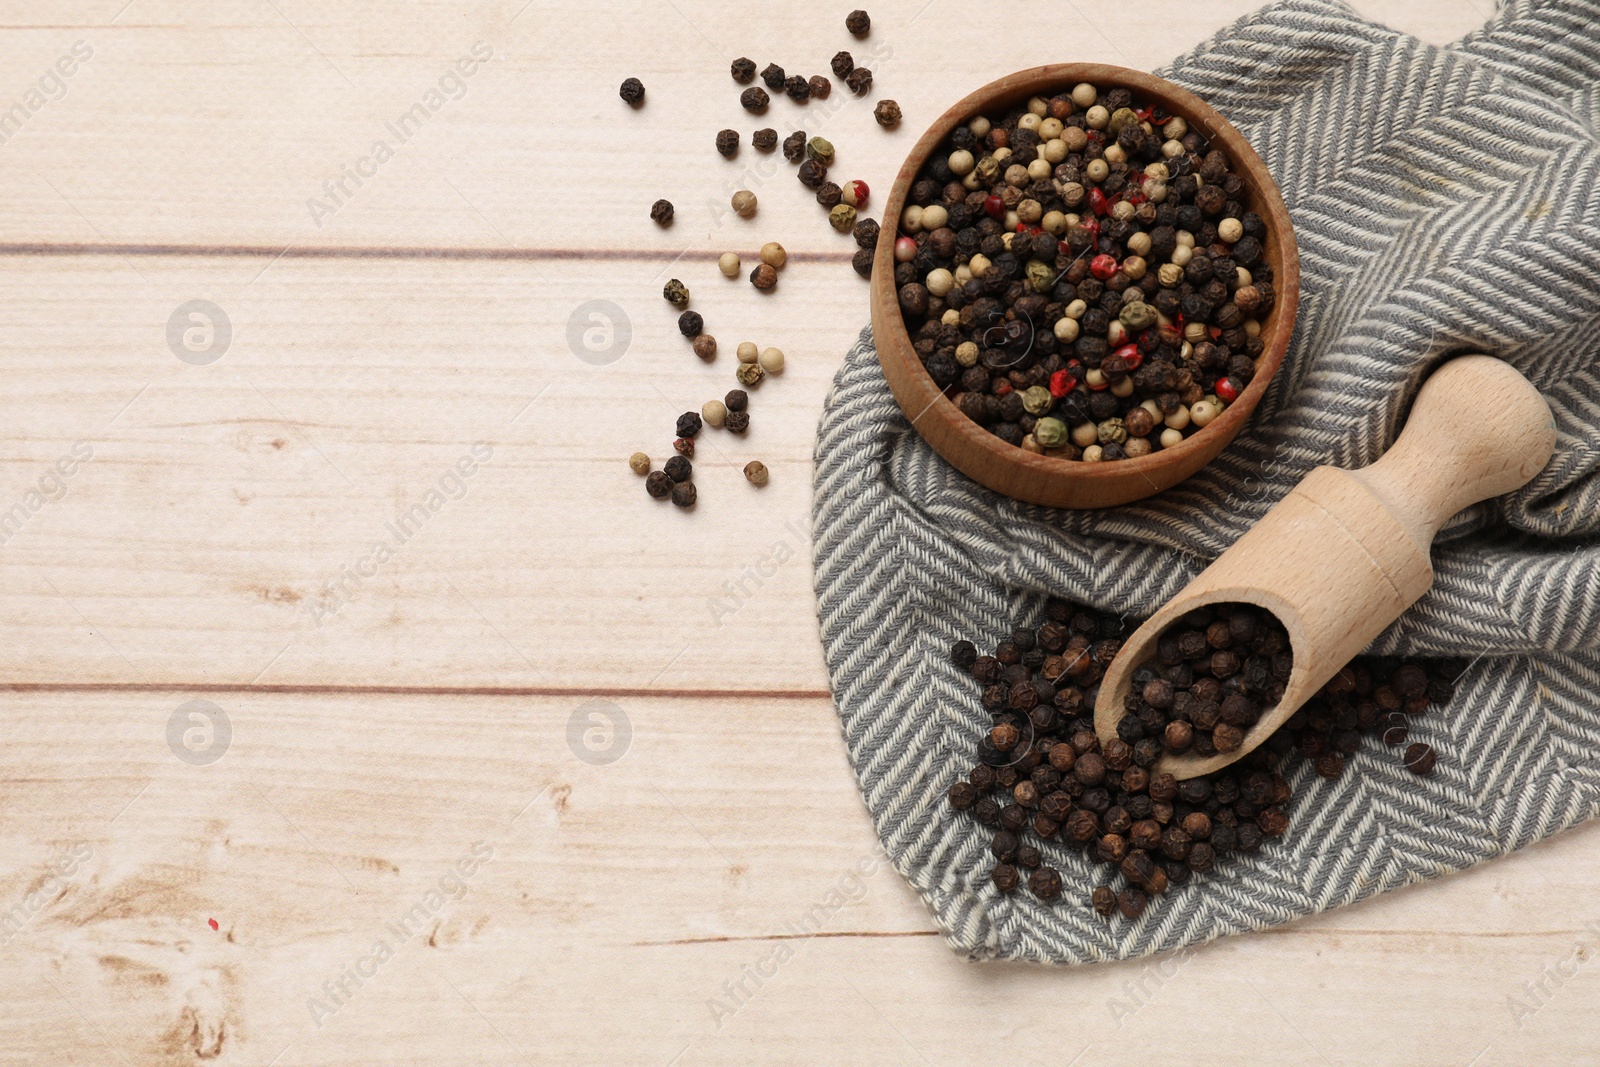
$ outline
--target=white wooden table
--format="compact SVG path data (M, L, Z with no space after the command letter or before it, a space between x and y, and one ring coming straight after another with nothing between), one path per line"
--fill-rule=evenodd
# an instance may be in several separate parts
M1074 58L1154 67L1254 6L1250 0L1103 5L894 0L875 7L872 40L855 45L836 6L532 1L332 3L297 0L7 2L0 6L0 370L0 574L6 738L0 761L0 1062L61 1064L1038 1063L1572 1064L1594 1050L1600 830L1585 827L1499 863L1313 920L1151 961L1068 971L966 964L945 947L918 898L883 864L845 759L819 654L806 537L813 430L830 378L866 314L865 288L846 266L851 249L772 157L713 155L718 127L751 128L725 70L736 54L822 72L835 49L878 50L876 86L908 115L900 133L880 132L861 100L812 113L777 99L768 123L826 133L839 147L838 177L864 177L880 196L913 134L954 96L1005 70ZM731 386L732 345L746 338L787 350L789 371L761 391L746 442L701 449L697 513L652 505L623 461L637 447L664 459L672 417ZM1490 0L1360 0L1366 14L1440 43L1480 23ZM610 301L628 318L632 340L614 361L577 359L567 331L586 301ZM715 274L716 253L783 241L793 260L772 299ZM710 368L691 357L658 293L669 272L686 280L725 354ZM763 198L751 223L718 211L739 183ZM975 60L961 46L978 21L1005 47ZM648 106L632 113L615 94L628 74L647 82ZM420 102L428 115L401 142L385 129ZM658 195L679 206L670 231L647 222ZM749 455L773 470L765 491L739 477ZM380 137L393 155L362 162Z

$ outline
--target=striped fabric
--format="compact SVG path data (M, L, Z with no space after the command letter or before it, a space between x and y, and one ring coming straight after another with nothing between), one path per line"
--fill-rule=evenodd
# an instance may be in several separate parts
M1600 792L1600 480L1600 140L1600 0L1517 0L1471 37L1441 50L1367 22L1336 2L1287 0L1245 18L1161 72L1208 100L1244 132L1278 178L1297 229L1303 274L1299 324L1285 363L1248 429L1205 471L1161 496L1109 511L1070 513L1023 505L981 489L940 460L909 427L886 387L867 331L846 360L825 409L816 450L814 558L822 638L847 747L878 832L900 871L923 895L952 946L971 957L1074 963L1131 957L1284 922L1502 855L1594 815ZM1450 707L1417 720L1413 734L1442 753L1432 778L1411 777L1393 751L1363 751L1340 780L1327 783L1297 764L1289 834L1157 901L1138 922L1100 920L1084 902L1105 869L1063 845L1045 849L1067 882L1062 902L1044 906L1025 891L1001 898L986 881L988 832L948 810L943 794L988 725L973 683L947 662L946 649L959 637L992 644L1015 624L1036 620L1046 592L1132 615L1148 615L1238 537L1314 465L1363 466L1392 442L1421 378L1444 358L1467 350L1495 353L1520 368L1548 397L1560 432L1555 459L1525 490L1456 515L1435 544L1436 586L1376 642L1374 651L1474 659Z

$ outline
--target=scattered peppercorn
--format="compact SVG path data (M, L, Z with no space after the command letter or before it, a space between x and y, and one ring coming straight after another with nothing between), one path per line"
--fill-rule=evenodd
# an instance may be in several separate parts
M775 269L780 269L785 266L787 257L786 250L779 242L767 242L761 248L759 254L762 263L769 265Z
M630 470L641 476L650 474L651 468L651 461L648 455L642 452L634 452L629 459Z
M852 233L856 220L856 208L841 202L831 209L829 216L830 225L836 230L842 233Z
M845 24L848 31L853 35L859 37L865 36L869 32L871 21L867 11L858 9L851 12L846 18Z
M820 136L816 136L809 139L806 143L805 149L806 157L819 163L824 167L831 167L835 160L835 149L830 140Z
M673 278L664 285L663 296L669 303L676 307L682 308L688 306L690 299L689 289L679 279Z
M758 86L753 86L741 92L740 101L742 108L753 113L761 113L768 107L770 99L766 91Z
M732 195L731 202L732 209L742 218L749 218L755 215L757 208L757 195L748 190L739 190Z
M670 201L663 199L659 199L652 205L650 216L653 221L664 227L671 224L674 214L674 208Z
M684 482L692 479L692 465L688 459L682 456L673 456L667 460L663 466L663 472L675 483Z
M775 347L768 347L760 352L757 361L762 370L769 374L781 374L784 368L785 362L784 352Z
M729 412L744 412L748 404L748 394L743 390L735 389L730 391L725 395L724 402Z
M697 490L693 482L685 481L674 485L671 490L670 497L673 504L681 508L688 508L695 505L697 498Z
M1093 727L1099 683L1137 622L1051 599L1038 626L1015 630L986 657L968 640L953 644L949 661L976 680L993 725L978 746L978 764L947 792L952 809L966 811L993 834L992 852L1002 864L1034 872L1043 900L1060 891L1042 871L1062 869L1054 850L1074 847L1113 867L1126 884L1119 895L1110 884L1095 887L1089 900L1099 914L1139 918L1151 900L1214 869L1220 856L1252 853L1288 831L1291 793L1283 764L1294 757L1313 760L1319 772L1342 773L1364 734L1384 730L1386 714L1418 713L1454 694L1448 673L1422 663L1358 656L1264 743L1224 771L1183 780L1156 769L1174 737L1196 752L1223 726L1240 730L1279 698L1294 665L1285 632L1272 614L1252 605L1210 605L1185 616L1158 639L1155 658L1133 671L1133 686L1115 739L1102 744ZM1432 767L1432 749L1419 744L1407 751L1407 768Z
M717 342L713 336L702 332L693 338L692 348L695 355L705 361L710 361L714 359L717 353Z
M645 99L645 88L639 79L632 77L623 80L620 89L620 97L631 106L638 107Z
M720 429L724 424L728 411L723 401L709 400L702 405L701 414L704 424Z
M678 318L678 329L682 335L691 339L701 334L704 328L703 317L697 312L689 310L683 312Z
M695 441L691 438L681 437L676 439L673 444L674 450L680 454L686 457L692 458L695 453Z
M875 255L872 249L866 248L858 248L852 258L852 266L858 274L865 278L870 278L874 263Z
M857 179L846 182L843 186L841 192L841 198L845 203L858 210L865 210L870 198L870 191L866 182Z
M854 68L853 56L849 51L841 50L835 54L830 63L831 68L836 77L843 79L848 77Z
M649 495L656 499L663 499L669 496L674 484L673 479L664 471L651 471L646 478L646 488Z
M902 112L896 101L885 99L878 102L874 110L874 116L879 125L889 129L898 125L902 118Z
M788 96L797 103L804 103L810 98L810 85L808 80L800 75L791 75L784 82L783 89Z
M740 363L758 363L760 351L757 345L752 342L746 341L740 343L736 349L736 357Z
M718 262L719 270L725 277L732 278L737 276L741 267L741 260L737 253L727 252L720 256Z
M859 248L866 250L875 249L879 238L880 226L876 220L868 218L858 220L853 230L853 236Z
M755 386L764 378L765 372L759 363L740 363L736 371L736 377L741 384L748 386Z
M764 486L768 484L769 478L769 472L765 465L759 460L752 460L744 468L744 475L748 481L757 486Z
M769 89L775 92L782 91L785 85L786 77L784 69L775 63L769 63L767 67L762 70L760 75L763 81Z
M763 263L756 266L751 272L749 277L752 285L759 290L767 291L773 289L777 283L777 272L770 264Z
M871 88L873 81L873 75L870 69L863 67L856 67L845 78L846 84L853 94L860 96L868 92Z
M750 418L747 412L730 410L726 418L725 427L731 433L742 435L748 430Z
M724 157L731 158L737 154L741 142L737 131L730 129L723 129L716 135L716 143L717 151Z
M1431 774L1435 766L1437 758L1435 750L1430 746L1424 743L1414 743L1406 749L1404 760L1406 768L1418 776L1426 776Z
M795 131L784 139L782 147L785 158L792 163L797 163L804 159L807 136L804 131Z
M700 413L690 411L682 414L678 417L676 425L677 435L682 438L693 438L699 433L702 426L702 419Z
M754 79L756 72L756 64L747 57L741 57L732 61L731 68L731 74L734 80L741 84L746 84Z
M776 131L771 128L762 128L753 132L751 138L752 146L758 150L765 152L771 151L777 146L778 140Z
M822 185L826 181L827 167L814 159L807 159L800 166L798 172L798 178L803 185L814 189Z
M824 75L815 75L810 78L808 83L811 96L820 99L827 99L831 94L832 82Z
M826 181L817 189L816 200L821 206L827 209L831 209L842 201L842 188L832 181Z

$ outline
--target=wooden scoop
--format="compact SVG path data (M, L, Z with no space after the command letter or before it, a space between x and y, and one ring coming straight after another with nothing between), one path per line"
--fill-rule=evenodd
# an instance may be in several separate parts
M1294 666L1282 698L1249 729L1237 750L1212 756L1166 755L1158 767L1183 779L1219 770L1258 747L1310 697L1430 588L1434 577L1429 556L1432 540L1444 522L1467 505L1520 488L1545 466L1553 451L1556 429L1548 405L1530 383L1508 364L1487 356L1465 356L1444 364L1422 385L1403 433L1380 461L1356 471L1324 466L1314 469L1259 522L1133 634L1115 658L1100 686L1094 724L1103 743L1116 737L1134 669L1154 658L1157 639L1182 615L1208 604L1245 601L1271 611L1288 630Z

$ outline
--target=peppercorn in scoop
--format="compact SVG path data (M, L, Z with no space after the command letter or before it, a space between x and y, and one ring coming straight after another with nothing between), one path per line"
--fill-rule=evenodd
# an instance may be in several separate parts
M893 279L907 328L927 372L965 415L1008 443L1053 457L1092 462L1134 458L1177 445L1215 419L1248 386L1263 348L1261 322L1276 306L1272 267L1264 260L1265 221L1249 207L1250 192L1226 154L1161 107L1135 99L1127 88L1082 85L993 118L981 115L956 128L913 183L900 222Z

